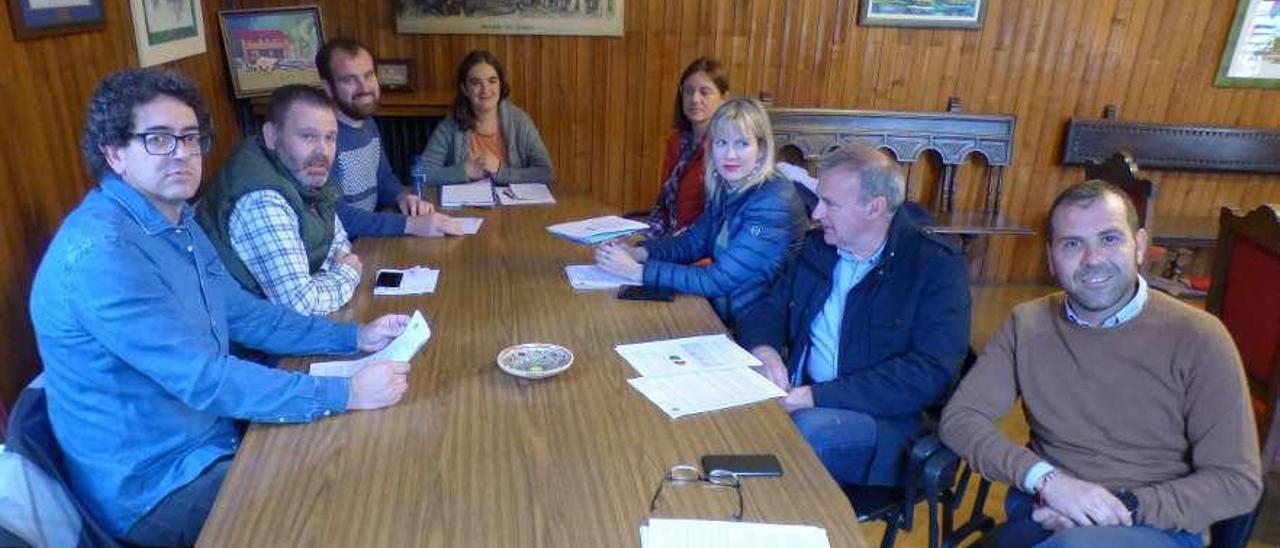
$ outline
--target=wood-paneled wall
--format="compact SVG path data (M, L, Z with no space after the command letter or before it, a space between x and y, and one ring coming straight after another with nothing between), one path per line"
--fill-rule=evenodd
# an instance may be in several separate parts
M628 0L624 37L437 36L396 34L391 1L320 0L327 34L351 36L369 44L378 57L413 59L415 92L383 95L387 103L440 107L452 98L454 64L471 48L489 48L506 62L513 100L531 114L549 146L562 187L585 190L622 210L648 208L657 192L663 140L669 129L676 79L686 63L701 54L716 55L730 66L733 93L755 96L770 91L779 106L924 110L942 110L949 95L962 97L967 111L1017 114L1018 140L1002 209L1024 223L1039 226L1055 192L1082 177L1082 170L1058 165L1064 123L1070 115L1098 117L1105 104L1118 104L1122 120L1253 126L1280 126L1280 93L1264 90L1214 88L1212 83L1236 3L1210 0L992 0L980 31L877 28L856 25L857 0ZM0 69L10 76L0 86L0 94L13 128L0 145L0 175L15 199L0 201L0 252L10 265L0 270L0 354L9 358L0 394L7 402L33 369L36 359L25 305L32 271L57 223L89 187L78 159L77 144L85 104L95 82L109 70L136 65L127 1L108 0L107 28L103 31L15 43L0 12ZM1280 177L1221 174L1152 173L1162 185L1155 215L1213 214L1223 202L1247 206L1280 199ZM204 1L208 54L173 64L201 82L221 132L208 174L236 140L216 10L297 5L299 0ZM1045 275L1041 242L1034 238L996 238L987 250L986 280L1037 280ZM980 169L963 170L957 203L977 208Z
M128 0L106 0L105 30L15 42L6 10L0 8L0 72L7 75L0 84L0 103L6 128L0 142L0 184L6 197L0 203L0 333L0 399L9 404L40 367L27 307L31 279L48 242L66 214L78 204L91 185L78 148L88 101L98 81L111 71L138 66ZM205 163L206 174L225 157L239 137L229 101L223 98L227 80L218 41L209 41L209 54L177 61L169 65L199 81L219 133L214 152ZM217 34L217 3L204 1L205 32Z

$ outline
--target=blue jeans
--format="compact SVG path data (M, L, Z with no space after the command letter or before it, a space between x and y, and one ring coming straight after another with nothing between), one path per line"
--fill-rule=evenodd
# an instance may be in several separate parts
M875 450L877 435L877 425L871 416L861 412L830 408L810 408L797 411L790 415L797 428L827 469L838 482L844 484L857 484L863 481Z
M233 460L228 456L213 463L191 482L170 493L146 514L131 526L122 539L131 544L142 546L194 546Z
M1056 532L1047 530L1031 519L1034 499L1016 488L1009 488L1005 504L1008 521L989 534L984 541L984 546L998 548L1035 546L1041 548L1092 547L1179 548L1199 548L1203 545L1200 535L1182 531L1164 530L1146 526L1097 526L1077 527Z

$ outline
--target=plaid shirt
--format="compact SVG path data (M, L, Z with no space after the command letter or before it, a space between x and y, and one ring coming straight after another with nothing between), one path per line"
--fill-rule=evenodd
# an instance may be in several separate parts
M247 193L238 200L229 218L229 236L234 250L262 287L266 296L270 301L289 307L302 314L314 315L327 314L343 306L352 296L360 280L360 273L350 266L334 260L339 252L350 253L351 245L340 221L335 217L335 233L327 256L319 271L314 274L310 273L307 253L299 233L298 216L278 192L264 190Z

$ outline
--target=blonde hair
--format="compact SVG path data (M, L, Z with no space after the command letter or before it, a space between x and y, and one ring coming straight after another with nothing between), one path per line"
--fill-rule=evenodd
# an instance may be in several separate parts
M768 113L757 100L746 98L735 98L726 101L718 108L709 124L708 135L708 143L714 143L716 136L728 129L734 129L743 137L756 139L761 157L757 168L738 182L736 191L746 190L764 181L773 173L776 155L774 148L775 141ZM713 160L707 161L704 182L708 198L714 197L718 188L723 182Z

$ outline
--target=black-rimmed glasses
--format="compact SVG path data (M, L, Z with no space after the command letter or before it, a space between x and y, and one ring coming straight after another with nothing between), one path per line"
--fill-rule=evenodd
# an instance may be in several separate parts
M211 138L209 134L201 132L191 133L180 135L164 132L141 132L131 134L131 136L139 138L147 154L164 156L173 154L180 141L187 152L206 154L211 146Z
M714 471L709 475L704 475L700 469L692 465L684 464L679 464L670 468L662 480L658 485L651 499L650 506L650 514L657 510L658 501L665 486L668 482L681 483L704 482L712 486L731 487L735 490L738 502L737 511L733 516L734 520L741 521L744 513L744 502L740 479L736 474L719 470Z

